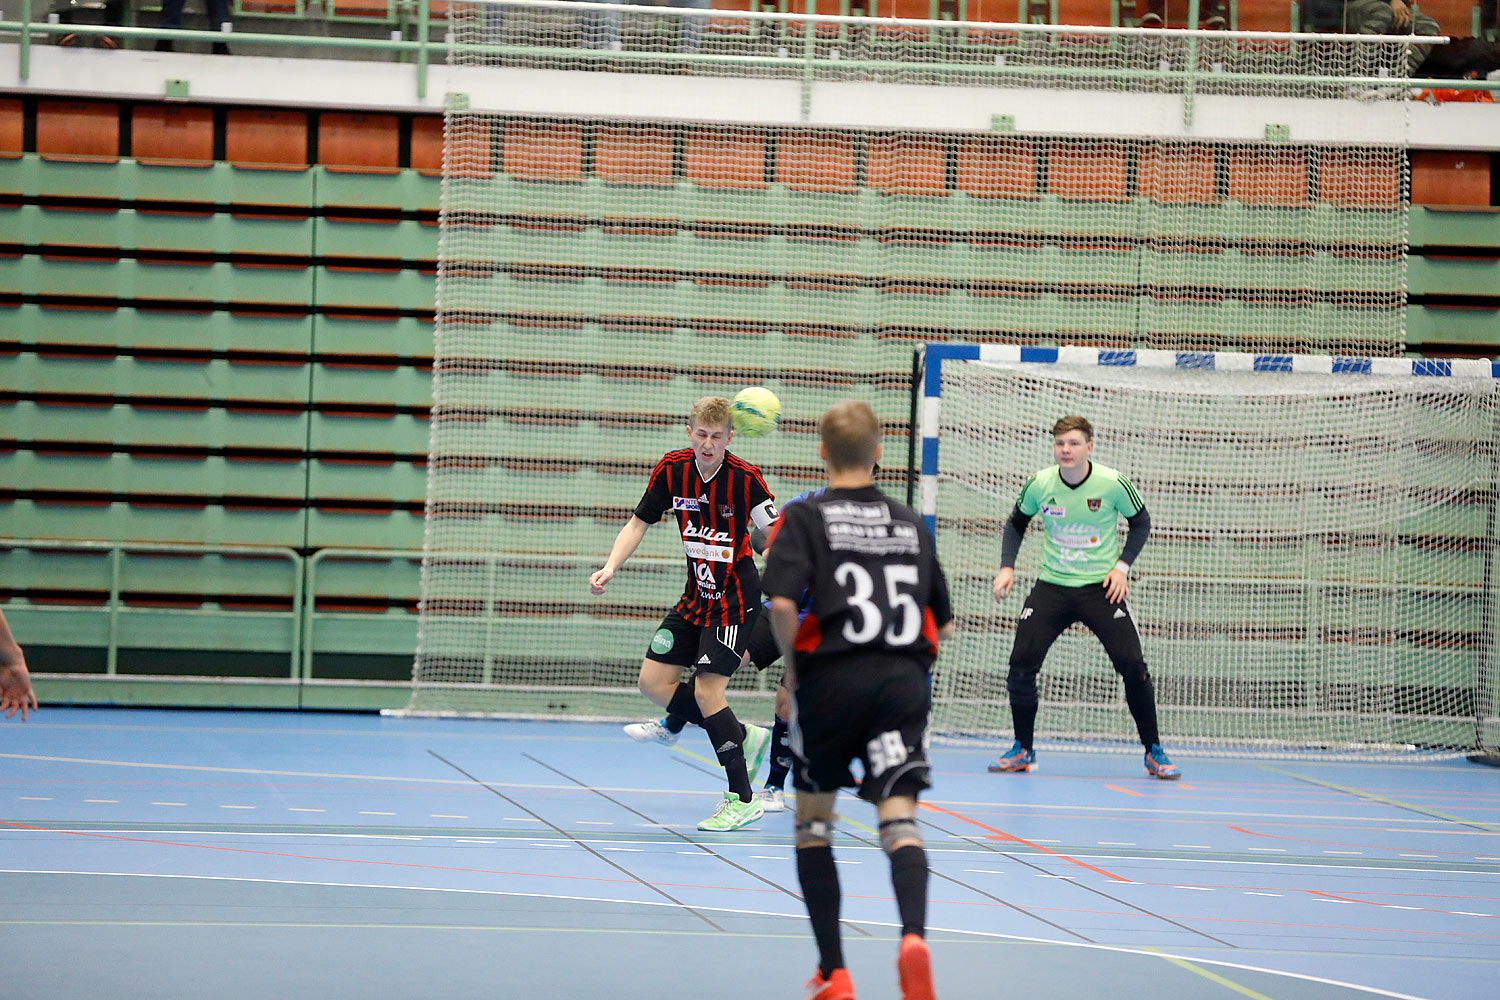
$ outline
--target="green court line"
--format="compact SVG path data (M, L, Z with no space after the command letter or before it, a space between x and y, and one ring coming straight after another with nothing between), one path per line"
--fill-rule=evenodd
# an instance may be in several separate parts
M1161 957L1172 964L1203 977L1215 983L1252 1000L1274 1000L1272 998L1186 960L1162 953ZM1149 946L1141 949L1148 952L1159 953L1159 949Z
M1348 787L1268 765L1261 765L1262 769L1312 784L1345 793L1366 800L1414 811L1451 822L1479 828L1490 831L1500 831L1500 824L1493 824L1459 817L1357 788Z

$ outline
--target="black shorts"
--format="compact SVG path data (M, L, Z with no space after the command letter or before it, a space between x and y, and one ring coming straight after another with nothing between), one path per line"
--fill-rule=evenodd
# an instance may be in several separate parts
M759 606L747 609L745 622L724 626L702 626L689 622L674 609L664 618L648 647L646 659L684 668L694 667L701 673L732 676L739 666L759 614Z
M857 785L859 797L876 803L893 796L915 796L931 785L927 749L927 728L931 702L929 674L925 664L908 658L877 656L856 652L799 671L794 720L790 741L795 758L793 787L803 792L827 792ZM863 763L864 777L857 783L849 767L854 759Z
M752 629L747 647L751 662L757 670L764 670L779 660L782 654L775 641L771 627L771 616L763 608Z

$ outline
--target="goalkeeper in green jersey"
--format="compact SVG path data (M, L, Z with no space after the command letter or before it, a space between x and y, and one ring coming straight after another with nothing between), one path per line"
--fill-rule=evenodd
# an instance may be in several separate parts
M1001 567L992 585L996 602L1004 601L1013 587L1015 560L1030 519L1040 515L1045 529L1040 577L1026 600L1017 625L1007 681L1015 738L1012 748L989 766L991 772L1026 772L1037 768L1033 743L1038 701L1036 677L1051 646L1067 627L1080 621L1100 639L1113 665L1123 680L1127 702L1145 749L1144 764L1147 774L1170 781L1181 776L1160 745L1153 687L1129 603L1128 571L1149 535L1150 521L1143 500L1125 475L1089 460L1094 446L1092 424L1082 416L1064 416L1053 427L1055 465L1039 471L1027 480L1003 532ZM1125 516L1129 531L1122 546L1117 524Z

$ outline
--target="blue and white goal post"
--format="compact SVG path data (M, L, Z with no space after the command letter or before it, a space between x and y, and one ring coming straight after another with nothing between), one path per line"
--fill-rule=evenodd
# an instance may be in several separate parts
M1015 623L1038 570L1043 518L1033 518L1016 567L1016 590L997 603L991 585L999 566L1001 530L1027 477L1052 463L1052 426L1062 415L1083 415L1094 425L1094 462L1124 472L1146 503L1153 530L1130 573L1130 605L1154 680L1162 735L1169 746L1270 755L1424 756L1484 755L1500 745L1500 670L1496 669L1497 440L1500 436L1500 362L1490 360L1358 357L933 343L920 348L913 386L918 477L917 506L933 532L953 593L959 634L940 659L934 686L935 732L1006 741L1010 724L1005 678ZM1056 642L1042 671L1039 738L1088 745L1134 744L1137 733L1101 644L1076 626Z

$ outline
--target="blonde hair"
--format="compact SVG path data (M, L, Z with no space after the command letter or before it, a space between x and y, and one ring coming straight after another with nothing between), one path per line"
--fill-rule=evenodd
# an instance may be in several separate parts
M729 428L731 421L731 408L729 400L718 396L705 396L698 399L691 408L688 419L690 426Z
M1083 433L1087 441L1092 441L1094 437L1092 423L1082 416L1070 415L1058 419L1053 428L1053 434L1054 438L1062 435L1070 431L1077 430Z
M865 468L873 465L882 434L881 422L868 403L856 400L846 400L833 404L819 419L819 432L822 443L826 449L828 463L831 468L843 471Z

